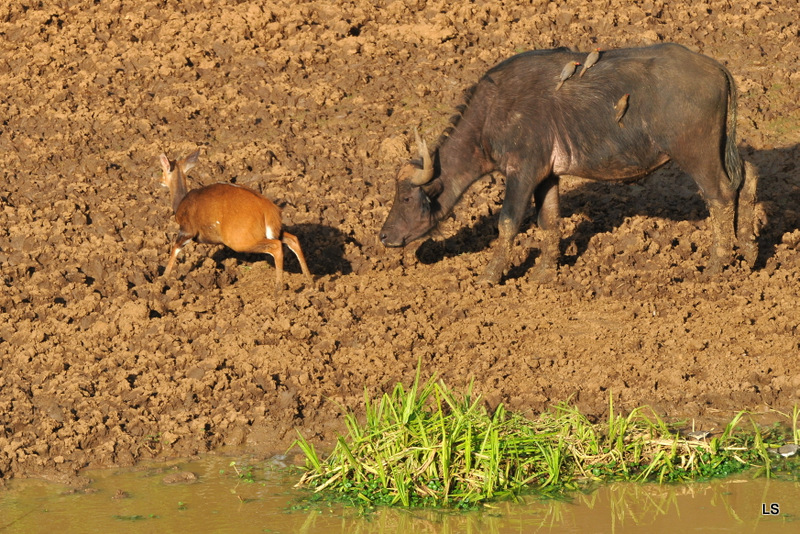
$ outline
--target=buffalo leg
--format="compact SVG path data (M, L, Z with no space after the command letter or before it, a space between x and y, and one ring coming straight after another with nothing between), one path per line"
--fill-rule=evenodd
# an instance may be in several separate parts
M710 158L706 156L711 152L706 145L695 143L689 149L672 155L673 159L682 169L690 174L700 188L709 211L709 220L713 236L710 261L704 275L711 276L721 273L723 269L731 264L733 257L733 247L735 236L735 220L738 191L732 186L721 158Z
M546 277L557 268L559 255L560 237L559 223L560 219L559 196L559 176L551 175L534 189L534 197L538 212L537 222L544 234L540 249L540 255L535 268L538 278Z
M740 191L737 209L736 220L737 243L739 250L749 267L753 268L758 256L758 246L756 240L758 233L755 209L758 175L756 167L751 162L744 162L744 183Z
M730 265L733 258L733 245L735 234L735 225L736 203L738 192L731 186L727 175L720 166L715 172L711 171L701 174L695 178L702 191L708 207L711 230L713 236L710 261L705 273L710 276L720 274L724 268Z
M734 203L715 201L709 201L708 205L710 214L710 219L713 235L713 240L710 263L706 271L707 275L716 275L722 272L725 267L730 264L733 254L734 220L735 214Z
M499 236L494 246L494 254L484 274L480 277L480 281L495 284L500 281L508 264L508 259L514 239L518 233L520 225L526 210L530 204L535 181L522 179L518 174L507 175L506 186L506 192L498 223Z

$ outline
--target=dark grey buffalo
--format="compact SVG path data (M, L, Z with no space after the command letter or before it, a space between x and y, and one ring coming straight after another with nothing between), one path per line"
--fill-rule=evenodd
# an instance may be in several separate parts
M735 238L746 261L752 265L757 255L752 212L757 177L752 165L743 166L736 144L736 88L731 74L720 63L675 44L660 44L655 46L604 51L584 76L570 76L556 92L565 64L584 61L587 55L563 48L518 54L493 67L468 93L466 105L452 129L431 153L417 138L422 163L409 161L398 170L395 201L379 236L384 246L399 247L426 235L449 214L469 185L494 170L506 175L506 193L499 219L499 234L493 257L483 278L498 283L506 267L509 251L532 196L538 209L538 222L545 234L536 268L540 274L550 272L557 266L559 246L559 176L568 175L607 181L636 181L672 159L696 181L708 206L713 237L711 261L705 272L714 275L731 263Z

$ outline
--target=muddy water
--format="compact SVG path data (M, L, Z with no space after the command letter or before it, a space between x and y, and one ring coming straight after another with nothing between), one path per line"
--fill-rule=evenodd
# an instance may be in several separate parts
M197 461L144 467L133 470L104 470L85 473L94 481L85 490L75 491L60 485L32 480L12 480L0 494L0 533L52 532L56 526L62 534L92 532L161 532L386 533L419 531L435 533L590 532L663 532L712 530L724 532L786 532L800 527L800 483L746 479L740 478L678 486L614 484L566 501L542 500L528 496L520 503L498 503L480 512L454 514L437 511L382 510L367 516L352 507L298 506L305 493L292 487L296 477L279 464L265 470L261 466L250 471L239 460L236 473L230 458L212 457ZM250 472L256 482L247 481Z

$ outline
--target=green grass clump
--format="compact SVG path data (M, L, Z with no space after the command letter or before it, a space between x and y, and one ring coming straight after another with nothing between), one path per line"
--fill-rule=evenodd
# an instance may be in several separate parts
M399 383L392 392L373 400L365 393L366 421L361 425L352 412L346 415L348 438L339 437L333 451L324 461L302 435L296 442L306 456L306 470L298 484L358 504L471 508L492 499L511 497L523 491L538 491L555 496L593 482L618 480L672 482L725 476L757 465L770 469L764 437L754 424L751 432L737 431L745 412L738 414L719 435L698 441L686 439L652 412L639 408L625 416L615 413L611 403L608 421L593 424L574 407L563 404L533 419L506 411L501 404L491 413L469 387L465 395L457 396L439 381L420 384L419 369L414 383L408 391Z

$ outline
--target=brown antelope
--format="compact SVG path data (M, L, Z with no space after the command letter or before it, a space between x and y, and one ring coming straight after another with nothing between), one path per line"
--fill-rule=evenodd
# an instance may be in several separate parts
M199 149L190 155L173 162L164 154L159 157L163 172L161 184L169 188L172 198L172 205L180 230L174 242L164 276L169 276L175 264L177 255L188 240L195 239L198 243L223 244L237 252L268 253L274 258L276 270L276 292L282 288L283 254L282 244L286 244L298 258L303 273L308 281L313 282L297 237L282 229L280 208L268 199L246 187L225 183L218 183L188 191L186 173L197 164L199 153Z

